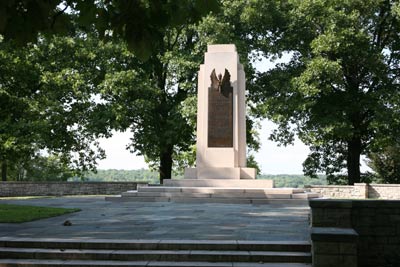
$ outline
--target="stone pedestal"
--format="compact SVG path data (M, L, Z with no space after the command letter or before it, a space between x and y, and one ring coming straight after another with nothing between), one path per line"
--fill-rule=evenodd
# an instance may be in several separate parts
M245 90L245 75L243 67L240 63L235 45L230 44L226 45L209 45L205 58L204 64L200 65L200 70L198 76L198 101L197 124L197 143L196 168L186 168L184 177L191 179L254 179L256 175L256 169L246 167L246 121Z

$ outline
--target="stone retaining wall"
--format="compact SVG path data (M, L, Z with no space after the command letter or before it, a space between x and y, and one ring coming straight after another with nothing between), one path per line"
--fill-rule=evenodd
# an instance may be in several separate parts
M321 197L329 198L356 199L368 199L366 198L375 199L400 200L400 184L373 184L357 183L353 186L343 186L335 185L317 186L313 185L311 186L307 186L307 189L312 192L320 194Z
M398 184L370 184L368 187L368 194L369 198L380 199L392 199L397 200L395 199L400 199L400 185Z
M130 190L135 190L138 184L145 184L147 183L129 182L0 182L0 197L30 196L51 196L74 195L115 195Z
M311 232L312 247L313 267L358 267L357 243L358 235L352 228L339 228L317 227L312 227Z
M322 256L325 264L321 265L314 265L314 267L327 266L355 266L351 264L345 265L339 260L343 258L340 252L334 255L334 251L330 249L332 240L338 241L338 238L333 238L336 232L338 237L343 237L343 229L355 230L358 240L353 239L357 246L357 259L351 263L359 262L356 266L365 267L391 267L400 266L400 201L388 200L319 200L310 200L312 227L326 235L320 235L316 241L315 246L320 253L315 255L317 258ZM332 264L328 265L327 260L330 260ZM328 229L325 231L321 231L322 228ZM327 236L326 232L330 233Z
M326 186L312 186L306 187L311 190L310 191L314 193L318 193L321 197L330 198L354 198L358 199L361 198L365 198L363 194L359 192L359 190L355 191L355 186L342 186L332 185L328 185Z

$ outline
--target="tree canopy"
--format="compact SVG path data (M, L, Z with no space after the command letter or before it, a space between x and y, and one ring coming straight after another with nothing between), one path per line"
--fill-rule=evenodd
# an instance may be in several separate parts
M253 70L247 59L250 52L243 42L236 40L239 34L246 35L234 20L234 16L226 16L225 10L239 14L244 5L240 5L236 9L222 8L225 12L216 14L212 13L199 22L166 28L163 38L163 43L159 45L158 51L134 71L130 69L121 71L105 84L102 91L102 96L109 105L109 109L115 111L116 121L120 130L130 129L133 135L130 146L133 151L145 156L146 161L154 167L159 167L161 184L163 179L172 177L173 163L178 164L182 161L189 165L194 163L194 153L190 152L195 142L196 101L197 89L197 72L203 60L204 52L208 43L235 43L241 47L240 51L247 70L250 74ZM249 138L252 145L257 146L255 139ZM228 1L224 5L229 6Z
M254 83L252 99L258 104L257 111L280 125L271 138L284 144L292 143L295 133L306 144L310 146L311 152L304 163L304 173L315 176L318 171L325 171L329 177L347 170L348 183L360 182L360 157L385 142L387 138L398 135L399 126L399 82L400 38L399 3L395 1L357 1L293 0L284 2L278 1L253 1L243 16L253 27L250 33L256 47L262 51L265 56L279 56L287 52L291 57L290 62L281 64L266 73L261 73Z
M47 150L54 158L74 169L84 171L95 168L96 160L104 156L95 139L100 136L110 136L112 129L132 131L131 151L144 155L149 164L159 167L161 179L170 178L173 165L193 164L196 105L196 74L208 43L236 43L246 72L250 113L247 121L249 145L256 149L258 145L253 129L254 118L268 118L279 125L270 138L285 145L292 143L296 134L305 144L310 145L311 152L303 164L305 174L313 176L324 170L329 181L335 181L337 175L347 174L347 183L361 182L360 156L386 152L381 149L393 145L400 130L400 96L399 92L400 52L400 3L392 0L286 0L219 1L191 0L176 1L148 0L127 1L117 0L106 1L62 0L41 1L35 0L8 0L0 2L0 158L3 176L8 164L16 164L36 157L39 150ZM275 59L287 54L291 59L264 73L256 73L251 63L259 55Z
M7 165L17 165L24 161L28 161L37 154L38 150L45 150L54 155L73 169L82 171L95 168L96 160L105 156L96 139L96 132L91 131L90 124L94 106L93 91L102 79L102 66L93 51L102 52L98 44L87 39L66 37L55 37L48 39L44 38L35 44L16 49L12 42L0 42L0 112L1 116L0 131L0 160L3 166L3 180L5 180Z
M164 39L180 33L185 26L200 20L208 11L216 9L215 1L116 1L49 1L45 3L41 1L15 1L11 0L0 3L0 25L1 65L0 89L3 114L0 136L1 140L0 160L2 164L3 181L6 177L7 164L32 159L38 150L44 149L59 156L77 170L82 171L95 168L96 160L104 156L95 139L100 136L109 136L111 129L127 129L133 122L126 119L127 113L133 111L132 117L136 124L137 119L151 125L151 118L159 124L165 123L169 138L158 137L159 129L148 131L148 127L134 128L140 133L146 133L147 138L139 134L133 143L136 150L144 149L150 159L156 152L152 151L152 143L169 142L168 138L188 139L188 135L180 137L185 131L180 126L170 129L176 122L185 126L185 120L174 114L166 120L164 113L177 112L175 103L171 109L167 97L153 88L169 91L172 85L163 86L163 74L167 71L163 61L169 61L158 56L167 57ZM124 106L120 103L108 103L110 90L122 93L125 102L134 106ZM127 95L123 93L124 87L130 81L136 86ZM55 34L67 37L51 37ZM170 133L179 130L180 135ZM134 52L135 56L128 51L127 47ZM120 42L121 37L128 46ZM165 43L172 44L172 39Z
M211 10L217 10L218 6L215 0L210 1L202 0L198 1L188 0L173 1L153 0L136 0L132 1L114 0L108 1L102 0L98 1L76 0L52 0L48 1L34 0L5 0L0 2L0 35L4 36L5 40L13 40L21 45L30 42L36 42L39 33L46 34L72 34L78 29L88 32L96 31L102 38L122 38L128 43L129 47L140 59L147 59L162 46L164 33L169 27L175 27L197 21Z
M367 160L368 165L375 173L376 178L377 182L384 183L400 184L400 142L395 143L382 147L378 150L368 154L368 162Z

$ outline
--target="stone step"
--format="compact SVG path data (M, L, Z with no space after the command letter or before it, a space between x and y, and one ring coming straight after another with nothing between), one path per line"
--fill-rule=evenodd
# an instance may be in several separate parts
M277 194L279 193L271 194L266 194L244 193L226 193L220 192L214 193L208 194L210 193L198 193L176 192L138 192L126 192L121 195L124 197L164 197L173 198L177 197L182 198L228 198L234 198L239 199L237 198L252 199L257 198L262 199L266 198L267 199L291 199L293 194Z
M295 199L307 199L318 198L320 197L318 193L312 193L309 192L305 193L297 193L292 195L292 198Z
M309 242L301 241L252 241L230 240L129 240L95 239L86 240L66 239L12 238L0 237L0 266L106 266L178 266L182 267L187 266L222 267L226 266L257 267L309 267L311 260L311 247Z
M295 205L308 206L308 199L277 199L255 198L234 198L230 197L224 198L201 198L179 197L131 197L123 196L125 197L117 196L113 196L111 197L105 197L105 201L130 202L134 201L137 202L164 202L187 203L210 203L233 204L266 204L289 205Z
M162 202L195 203L214 203L237 204L284 204L307 205L310 198L318 198L320 194L308 192L300 188L251 188L229 187L182 186L147 186L141 187L136 190L128 191L121 194L122 197L106 197L105 199L109 201L114 201L127 202L131 201L142 202ZM242 180L233 180L237 182ZM203 182L206 180L200 180Z
M124 267L128 266L139 267L152 266L167 267L194 267L192 266L201 267L311 267L311 264L305 263L264 263L242 262L238 263L226 262L176 262L154 261L90 261L72 260L68 261L60 260L30 260L0 259L0 267L30 267L39 266L44 267L57 266L86 267L101 266Z
M305 252L291 252L269 251L245 251L191 250L103 250L73 249L49 249L27 248L14 248L0 248L0 258L24 259L69 260L108 260L131 261L189 261L224 262L282 262L307 263L311 263L311 253Z
M0 237L0 247L23 248L78 249L92 249L115 250L220 250L243 251L277 251L308 252L312 249L310 243L306 241L258 241L236 240L156 240L139 240L93 239L84 240L49 238L16 238Z
M273 188L273 180L253 179L235 180L237 179L164 179L164 186L181 187L213 187L246 188Z
M236 194L240 195L241 194L254 194L258 195L273 194L286 194L303 193L306 191L300 188L238 188L218 187L212 188L214 187L181 187L159 186L149 186L145 187L141 187L137 190L140 192L170 192L195 193L214 194L219 193Z
M176 197L184 197L203 198L208 198L212 197L213 194L198 193L193 193L173 192L143 192L139 191L137 192L126 192L122 193L123 198L124 197Z
M147 187L142 187L135 191L128 191L121 194L123 198L128 197L127 201L135 201L131 198L137 198L136 201L149 202L154 202L158 201L163 202L182 202L186 200L190 203L223 203L246 204L246 203L269 204L264 200L277 199L288 199L305 200L318 197L320 196L316 193L305 192L304 189L296 188L270 188L266 189L250 188L231 188L193 187L176 187L154 186ZM113 198L105 198L109 200L123 201L121 199ZM203 200L193 200L196 198L200 198ZM229 199L229 201L225 201L224 199Z

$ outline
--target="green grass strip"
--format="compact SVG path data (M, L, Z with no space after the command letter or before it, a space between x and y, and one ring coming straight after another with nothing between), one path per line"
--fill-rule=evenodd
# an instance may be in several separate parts
M19 223L48 218L70 213L80 211L80 209L72 208L62 208L46 207L32 206L18 205L4 204L0 204L0 223Z

